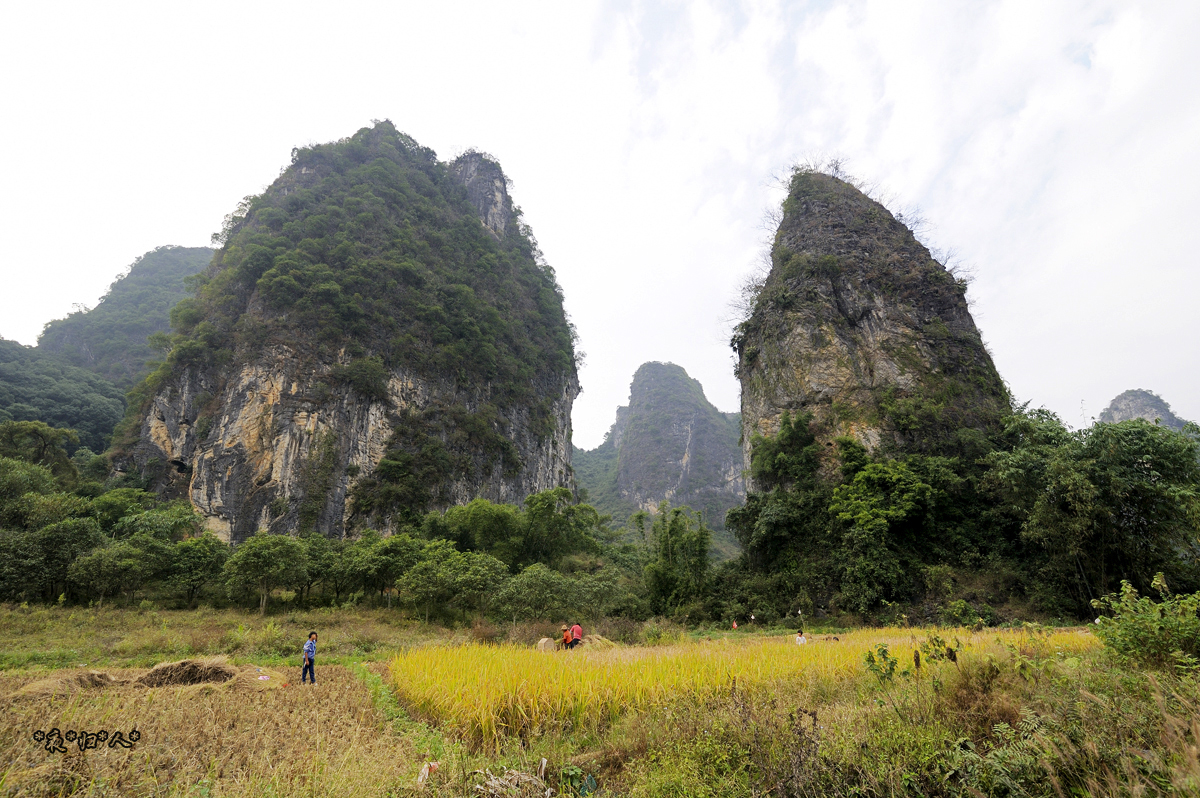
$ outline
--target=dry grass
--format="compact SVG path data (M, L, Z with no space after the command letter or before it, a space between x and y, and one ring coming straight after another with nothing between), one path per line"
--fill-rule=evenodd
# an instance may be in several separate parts
M386 733L384 720L361 683L340 666L318 666L319 685L263 691L185 687L144 688L131 683L47 696L11 695L32 681L29 676L0 676L0 711L0 790L3 795L103 795L358 796L381 795L414 784L420 763L406 742ZM102 746L82 753L69 744L70 754L48 753L32 736L35 730L129 731L136 726L142 738L132 750ZM70 678L74 672L52 674L56 678ZM247 680L257 681L252 668ZM129 682L131 673L118 674Z
M150 611L45 607L16 608L0 605L0 637L7 641L0 653L0 669L28 668L148 666L164 660L225 655L235 660L274 661L297 658L310 629L320 632L319 653L323 662L360 659L379 649L391 649L435 639L469 639L468 631L454 632L419 625L385 609L317 609L262 618L255 613L213 609Z

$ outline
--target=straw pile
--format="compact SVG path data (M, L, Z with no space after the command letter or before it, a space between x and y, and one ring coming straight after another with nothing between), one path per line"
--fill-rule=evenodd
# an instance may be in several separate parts
M160 663L135 681L136 685L143 687L186 686L207 683L223 683L234 677L238 672L221 659L197 660L189 659L171 663Z

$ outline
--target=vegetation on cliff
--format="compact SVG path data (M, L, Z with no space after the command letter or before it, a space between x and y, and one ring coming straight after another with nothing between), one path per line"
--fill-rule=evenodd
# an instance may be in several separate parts
M196 295L177 305L170 316L176 332L169 358L171 365L244 363L269 342L311 341L314 357L328 356L344 346L354 359L379 357L385 365L402 367L427 376L473 384L492 384L495 401L508 404L531 397L531 382L545 374L562 374L574 370L573 340L552 269L538 262L537 244L518 221L499 238L482 225L463 185L435 155L384 121L341 141L294 150L292 164L262 195L246 198L215 238L222 244Z
M47 323L38 341L38 351L51 355L63 362L98 374L122 390L127 390L146 376L151 360L162 355L150 343L151 336L170 331L170 313L175 304L192 293L186 285L186 279L203 271L211 261L214 250L204 247L161 246L137 258L125 273L117 278L94 308L75 311L66 317Z

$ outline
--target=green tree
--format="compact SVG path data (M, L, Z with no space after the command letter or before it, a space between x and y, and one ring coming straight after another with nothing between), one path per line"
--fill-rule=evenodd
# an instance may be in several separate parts
M155 506L157 502L153 494L137 488L117 488L106 492L94 499L92 503L93 512L101 525L102 531L106 534L113 534L117 523L126 517L147 511Z
M296 539L285 535L273 535L261 531L237 546L225 564L223 571L226 583L231 592L239 589L254 590L260 595L259 613L265 616L269 595L275 588L286 585L303 583L306 567L304 546Z
M488 553L511 567L522 557L524 549L523 521L519 508L505 504L495 504L485 499L476 499L469 503L451 507L443 514L431 514L426 519L424 533L427 538L442 537L455 541L460 548Z
M185 538L174 545L170 582L177 588L184 591L187 603L192 605L198 591L219 578L230 555L230 547L210 533L205 533L200 536Z
M336 567L340 551L335 552L333 542L322 534L314 533L299 537L305 551L306 568L302 581L295 585L303 605L310 598L312 589L317 583L329 580L329 575Z
M18 500L16 510L21 525L29 529L36 529L68 519L91 516L91 500L73 494L57 492L47 494L27 493Z
M518 574L510 578L499 591L494 606L505 617L512 617L514 625L518 619L548 619L562 616L575 609L574 583L569 578L541 563L536 563L525 568Z
M456 586L456 601L464 608L474 608L486 613L492 605L495 594L509 578L509 571L505 563L490 555L476 552L468 552L465 556Z
M177 541L190 537L200 536L202 529L202 519L187 501L180 501L137 512L133 512L118 519L112 526L112 535L116 538L124 538L139 535L149 535L165 542ZM135 505L129 509L136 509Z
M104 543L104 539L97 521L90 517L65 519L42 527L31 533L30 537L40 551L43 568L41 592L49 602L68 589L71 563Z
M934 489L920 480L905 463L896 461L868 464L858 472L852 482L839 486L834 492L829 511L843 524L842 553L844 563L841 584L842 604L854 612L865 613L876 607L881 600L893 598L905 575L903 560L917 536L927 529L928 514L932 508Z
M1073 611L1084 612L1091 600L1113 593L1124 579L1136 590L1147 593L1158 571L1185 590L1200 587L1197 534L1200 529L1200 443L1187 435L1139 419L1113 424L1101 423L1070 433L1054 415L1043 411L1014 416L1008 433L1018 441L1012 449L990 455L987 483L1005 510L1020 523L1020 535L1035 561L1045 605L1062 596Z
M169 565L170 553L169 547L156 539L147 537L137 537L101 546L74 560L68 571L70 580L85 590L98 593L98 606L102 606L104 597L122 592L130 595L164 572Z
M670 509L665 502L660 505L652 530L654 541L654 559L646 566L645 573L652 604L656 612L665 613L690 601L701 598L707 590L711 533L698 515L694 515L688 507Z
M78 435L72 429L56 428L40 421L0 421L0 456L21 460L46 468L66 487L73 486L78 476L75 466L68 453L68 448L79 443Z
M23 602L41 597L43 587L47 581L47 572L44 560L44 552L32 533L24 530L0 529L0 600L14 602Z
M468 609L477 605L498 588L501 581L507 577L507 569L502 562L486 554L458 551L450 541L440 539L427 542L421 551L419 560L404 572L396 583L402 597L408 604L422 610L426 620L440 609Z
M601 520L595 509L586 504L572 504L573 498L568 488L560 487L530 495L525 501L524 526L522 553L515 564L524 566L540 561L553 568L557 567L564 556L574 553L600 551L596 534Z
M462 553L457 550L449 540L434 540L425 544L420 560L399 578L396 585L404 600L412 606L422 609L427 623L431 613L454 598L457 588L459 572L458 563Z
M7 457L0 457L0 528L24 526L24 514L22 510L22 499L29 494L44 495L53 492L57 486L53 474L46 468L25 461Z

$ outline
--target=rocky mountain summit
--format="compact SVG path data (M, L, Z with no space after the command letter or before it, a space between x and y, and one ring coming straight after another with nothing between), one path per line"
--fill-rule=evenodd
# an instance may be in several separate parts
M578 484L587 490L589 500L619 523L638 510L654 511L663 500L674 506L687 505L703 514L706 524L717 530L723 529L726 511L745 500L742 458L738 443L739 415L720 411L708 401L699 382L689 376L683 368L672 363L648 362L639 367L630 386L630 405L618 407L615 422L601 445L592 451L574 450L573 461Z
M1169 404L1156 394L1145 389L1131 389L1120 394L1099 414L1098 421L1106 423L1116 423L1137 418L1144 419L1153 423L1159 423L1171 429L1182 430L1187 422L1177 417L1172 411Z
M531 493L571 484L570 413L578 388L572 330L563 312L561 291L507 193L507 182L498 163L474 151L449 164L384 121L338 142L295 150L292 163L261 196L249 197L226 220L218 250L195 296L182 301L170 314L175 331L168 361L139 388L141 401L116 441L118 468L140 474L164 496L187 497L220 537L237 541L263 528L276 532L340 535L359 525L388 530L417 520L427 511L478 498L518 503Z
M831 175L798 170L793 176L771 253L772 267L753 302L749 317L739 325L731 342L738 356L737 374L742 384L742 442L748 468L753 436L775 434L786 411L794 418L811 413L813 433L830 448L837 436L851 436L870 450L939 452L954 448L964 429L988 430L1008 408L1008 394L967 308L965 283L952 276L892 213L851 184Z

